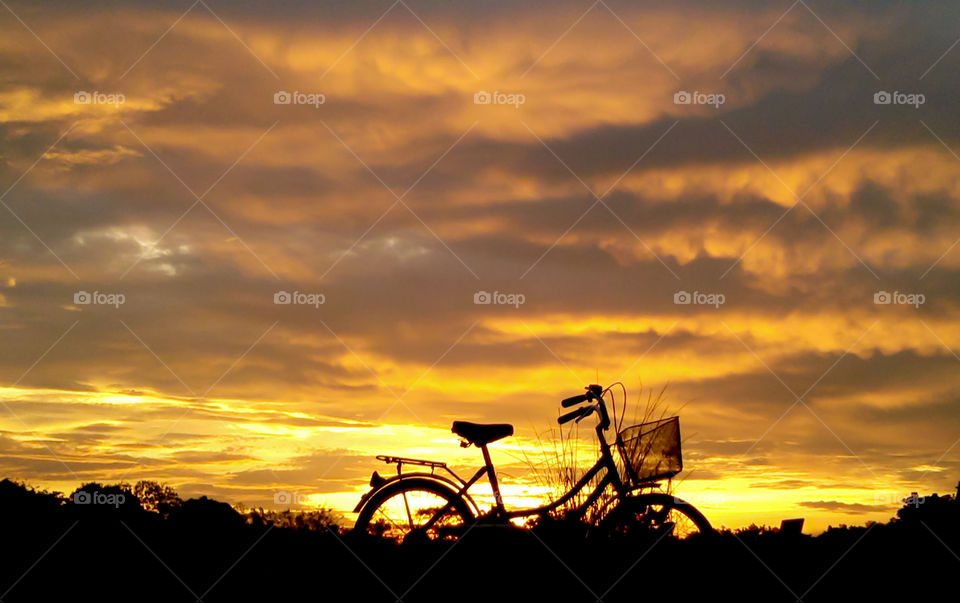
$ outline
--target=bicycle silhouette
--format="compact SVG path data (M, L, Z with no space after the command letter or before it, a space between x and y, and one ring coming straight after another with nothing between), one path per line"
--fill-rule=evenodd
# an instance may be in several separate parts
M562 407L582 406L558 418L558 423L579 422L592 414L599 416L596 428L600 451L600 458L569 490L557 499L543 506L509 511L504 507L495 470L487 445L513 434L513 426L508 424L482 424L460 421L453 422L452 431L464 439L460 446L481 448L484 464L469 480L464 480L443 462L392 456L377 456L378 460L397 466L397 474L386 479L374 471L368 490L354 510L358 515L354 533L375 535L403 542L414 537L432 539L456 539L477 523L507 524L514 519L548 515L570 501L596 479L594 489L581 504L565 514L568 518L583 519L591 508L600 503L596 524L605 533L612 534L647 529L681 538L697 533L712 532L712 527L704 515L692 505L658 489L660 480L669 479L682 470L678 416L618 429L614 445L607 442L606 432L612 427L604 397L611 389L589 384L583 394L564 399ZM485 475L492 489L495 503L489 512L483 512L467 491ZM403 473L404 464L431 469ZM604 496L610 486L614 494ZM614 455L615 446L620 462Z

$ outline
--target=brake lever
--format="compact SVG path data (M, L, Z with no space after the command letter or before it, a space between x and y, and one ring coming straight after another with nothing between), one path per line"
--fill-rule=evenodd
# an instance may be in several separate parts
M594 404L584 408L584 412L574 421L577 423L581 422L584 419L598 410L598 405Z

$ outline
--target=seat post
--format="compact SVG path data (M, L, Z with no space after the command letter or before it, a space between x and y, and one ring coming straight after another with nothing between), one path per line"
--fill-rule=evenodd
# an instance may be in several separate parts
M488 473L488 479L492 489L498 511L504 513L505 511L495 471L487 446L483 445L481 448L483 457Z

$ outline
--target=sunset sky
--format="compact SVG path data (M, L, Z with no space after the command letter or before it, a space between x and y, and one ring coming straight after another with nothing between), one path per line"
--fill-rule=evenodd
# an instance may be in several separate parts
M575 2L286 1L32 2L3 0L0 22L0 475L67 492L87 481L164 480L184 494L272 508L277 493L296 492L301 507L323 504L348 511L364 491L378 453L441 459L466 468L481 462L478 449L460 449L450 421L513 422L518 434L491 446L513 503L533 503L539 491L529 466L556 425L559 401L593 382L625 382L631 406L666 386L664 400L681 415L685 468L677 493L700 507L715 525L739 526L805 516L808 530L889 518L910 491L951 493L960 478L960 77L960 6L941 3L783 1ZM589 418L580 428L582 463L593 462ZM474 303L484 291L515 303ZM277 292L299 293L291 304L274 303Z

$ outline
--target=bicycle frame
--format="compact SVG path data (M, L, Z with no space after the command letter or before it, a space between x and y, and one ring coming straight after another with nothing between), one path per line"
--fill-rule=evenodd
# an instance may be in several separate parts
M571 489L558 499L540 507L507 511L504 506L494 466L486 445L480 446L484 461L484 466L478 469L469 480L464 480L444 465L443 467L459 481L461 486L456 493L457 497L471 500L467 491L483 477L487 476L494 495L495 504L492 512L480 519L507 521L513 519L545 514L558 508L570 500L585 488L596 475L605 469L605 474L593 491L582 504L573 511L574 516L580 517L598 500L608 486L613 486L618 498L624 497L632 489L625 486L620 478L614 459L604 433L609 424L603 419L596 429L597 435L601 450L601 457L581 478ZM448 511L453 503L449 503L434 513L421 529L428 530Z

